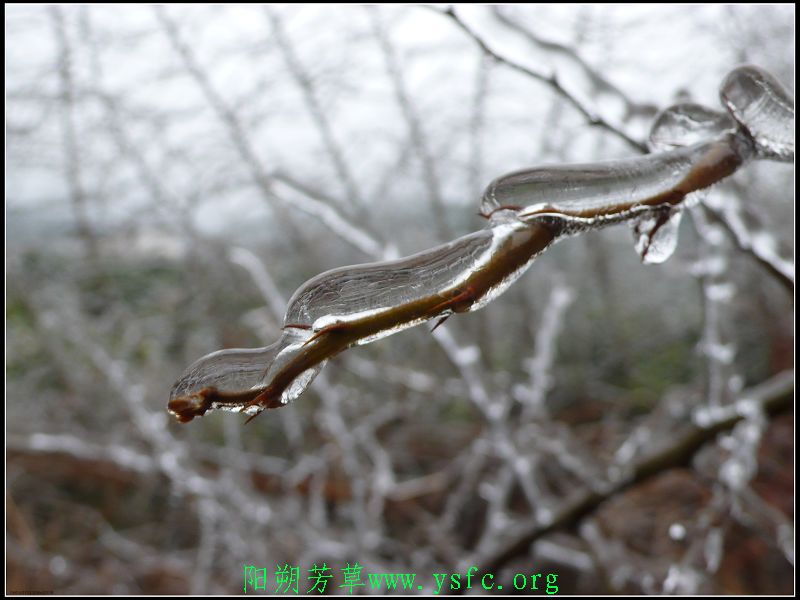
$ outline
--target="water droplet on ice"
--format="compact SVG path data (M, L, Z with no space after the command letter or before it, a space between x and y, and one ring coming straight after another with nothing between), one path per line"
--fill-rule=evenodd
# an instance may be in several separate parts
M648 145L651 151L671 150L679 147L688 146L711 139L717 138L726 131L735 129L735 124L729 115L694 103L675 104L661 112L653 123L648 141Z
M663 211L647 213L631 222L636 250L644 263L651 264L659 264L665 262L674 252L677 246L678 234L682 211L676 210L669 213Z

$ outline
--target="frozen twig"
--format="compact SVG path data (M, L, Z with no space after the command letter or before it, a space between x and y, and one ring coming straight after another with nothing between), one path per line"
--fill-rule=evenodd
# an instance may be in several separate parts
M744 414L733 412L731 414L710 420L703 426L692 426L666 447L637 462L631 470L630 475L605 491L584 493L571 501L546 525L536 524L523 529L521 534L519 523L508 529L508 541L501 542L491 553L481 557L480 564L485 565L488 571L495 572L515 557L527 554L531 545L546 534L573 526L596 510L602 503L629 488L667 470L688 464L700 449L717 438L718 434L731 429L744 418ZM794 384L794 371L786 371L755 387L744 391L741 397L755 403L768 414L774 415L791 409Z
M352 218L358 214L364 214L364 202L345 158L344 152L336 139L330 120L326 114L318 97L313 81L297 55L290 39L285 30L282 18L277 13L274 7L265 6L264 8L277 44L289 71L302 93L305 104L318 130L324 146L337 174L345 189L350 206L342 207L342 202L336 201L340 208L349 208L349 216ZM360 210L354 212L353 207Z
M436 317L440 318L434 329L454 313L473 312L499 296L523 274L537 256L559 239L626 221L633 224L636 250L645 262L659 263L668 259L677 247L678 226L686 200L731 175L754 158L784 159L794 150L783 134L786 123L768 123L764 114L788 121L786 114L772 110L773 92L769 87L725 98L732 113L759 101L751 95L761 95L761 110L752 113L735 128L724 128L709 140L646 156L592 164L532 168L507 174L492 181L482 197L482 214L490 221L487 228L406 258L334 269L309 280L294 293L284 317L281 338L272 345L255 350L232 349L205 356L190 366L173 388L168 408L181 422L188 422L210 410L225 409L252 415L286 405L302 393L331 357L353 346L365 344ZM478 382L469 382L471 394L490 418L495 411ZM747 78L754 67L736 69L725 79L724 90L740 77ZM673 133L684 138L696 136L695 128ZM770 81L777 97L786 93L778 82ZM666 122L658 130L670 132L674 128ZM461 368L467 362L452 352Z
M738 198L731 194L717 192L713 195L722 199L719 203L708 201L704 203L703 208L723 228L740 251L750 256L770 274L790 293L794 293L795 275L794 261L788 260L780 255L772 235L765 228L748 226L742 218Z
M579 69L587 80L589 84L590 92L596 95L608 94L624 105L626 116L642 116L649 119L656 115L657 109L654 105L640 103L633 100L621 89L590 65L573 47L543 38L524 26L517 20L509 16L505 6L493 6L491 10L497 19L507 27L520 34L533 45L557 57L563 57Z
M401 109L409 131L409 136L420 162L424 180L438 232L441 239L447 239L450 235L450 229L447 222L443 196L441 189L441 184L436 166L436 158L430 147L428 139L414 105L407 89L406 84L396 52L382 23L376 12L370 8L370 15L374 33L379 45L385 61L387 70L392 83L397 101Z
M643 152L648 151L645 142L635 140L618 127L613 125L607 120L567 91L559 79L557 73L547 74L536 71L521 64L506 58L494 51L489 44L477 34L458 16L453 8L448 8L444 10L436 10L449 18L478 44L484 53L490 56L496 61L514 70L548 85L579 112L583 115L590 125L605 129L621 139L636 150Z
M83 173L81 157L81 149L76 122L74 55L70 43L62 7L53 5L49 9L58 44L58 69L62 107L62 123L63 157L71 202L79 235L84 242L88 256L97 258L98 254L96 237L90 222L87 204L87 195L83 181Z

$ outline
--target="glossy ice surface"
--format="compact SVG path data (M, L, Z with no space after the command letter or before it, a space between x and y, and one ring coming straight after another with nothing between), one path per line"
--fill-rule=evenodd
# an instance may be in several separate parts
M575 165L544 166L514 172L493 180L482 197L482 213L490 219L487 228L402 259L337 268L321 274L304 283L289 300L281 339L267 348L222 350L205 356L191 365L171 390L169 409L180 421L188 421L210 410L223 409L253 414L287 404L305 390L330 357L351 346L365 344L436 317L476 310L502 294L530 265L536 256L557 239L622 221L631 223L636 249L645 263L660 263L670 257L676 247L682 207L697 200L704 189L730 175L753 157L786 161L794 158L794 100L776 80L760 69L748 66L733 70L720 88L721 100L731 116L698 105L684 104L668 108L657 117L650 135L651 154L627 159Z
M752 137L756 144L757 157L789 162L794 159L794 101L790 93L770 74L756 66L746 65L733 70L727 75L720 88L720 98L732 116Z

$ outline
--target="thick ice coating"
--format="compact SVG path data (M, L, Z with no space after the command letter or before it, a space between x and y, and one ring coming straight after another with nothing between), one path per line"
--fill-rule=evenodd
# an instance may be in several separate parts
M794 105L793 96L770 74L757 66L747 65L733 70L727 75L720 88L720 98L732 116L749 134L755 142L757 157L788 162L794 160Z
M731 116L696 105L684 104L665 109L656 120L649 139L653 154L618 160L576 165L541 166L511 173L493 180L482 197L482 213L490 219L487 228L405 258L332 269L309 280L296 291L289 302L280 339L267 348L225 350L210 354L193 363L172 388L168 409L183 423L216 408L254 414L289 403L303 392L330 358L352 346L362 345L437 317L476 310L502 294L554 240L626 220L632 226L636 250L644 262L659 263L669 258L676 246L682 208L707 188L733 173L753 157L789 161L793 156L793 99L772 77L756 67L740 67L725 77L720 95Z
M625 159L586 164L541 167L518 171L496 179L488 187L483 198L484 213L491 213L503 207L513 207L520 219L530 219L538 215L602 219L619 217L621 212L680 202L686 194L705 187L732 173L748 157L747 141L730 134L726 134L717 140L696 144L688 148Z

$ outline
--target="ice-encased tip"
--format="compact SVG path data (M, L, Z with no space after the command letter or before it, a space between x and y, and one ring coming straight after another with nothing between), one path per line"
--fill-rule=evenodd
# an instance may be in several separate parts
M720 99L731 115L748 133L756 143L756 152L758 157L789 162L794 159L794 102L792 94L773 76L765 70L753 65L743 65L732 70L725 78L720 87Z

